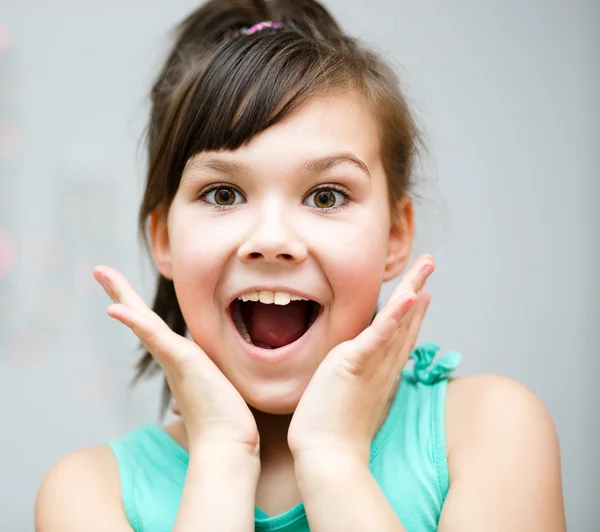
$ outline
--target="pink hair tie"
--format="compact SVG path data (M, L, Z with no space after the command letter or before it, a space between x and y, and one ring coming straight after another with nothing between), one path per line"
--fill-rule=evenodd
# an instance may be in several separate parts
M251 27L247 29L242 30L243 34L249 35L268 28L277 29L281 29L284 27L283 24L270 21L264 21L259 23L258 23Z

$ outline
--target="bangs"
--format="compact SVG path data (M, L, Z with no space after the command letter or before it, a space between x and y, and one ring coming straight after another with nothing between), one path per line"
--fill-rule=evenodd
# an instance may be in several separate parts
M237 38L218 47L203 64L197 65L184 84L179 98L175 98L171 119L166 120L166 134L157 149L170 160L162 167L174 172L167 181L175 186L167 195L173 197L186 163L193 156L202 151L233 151L250 141L253 137L299 110L313 96L339 90L357 88L357 75L343 54L326 43L308 38L295 31L277 30L266 30L257 34Z

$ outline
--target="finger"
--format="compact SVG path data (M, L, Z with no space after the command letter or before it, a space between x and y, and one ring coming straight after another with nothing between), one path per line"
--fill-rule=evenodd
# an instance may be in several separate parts
M355 338L346 344L349 348L350 356L356 365L360 359L365 357L372 358L372 355L377 355L384 356L392 340L397 332L410 308L414 305L417 299L417 295L411 292L403 294L393 302L389 302L375 318L369 327L365 329Z
M412 318L407 324L404 334L397 339L395 348L396 358L394 361L394 374L397 374L405 365L416 344L423 322L431 300L431 295L427 292L422 292L418 300L413 307L414 311Z
M410 291L417 293L422 290L427 279L435 269L435 264L432 256L427 254L421 256L416 260L397 286L390 297L390 300L396 299L402 293Z
M114 303L120 303L125 305L154 321L158 318L161 321L159 317L151 310L123 275L117 270L108 266L99 266L93 269L94 277L103 287Z
M397 323L396 330L385 349L384 359L393 359L389 362L393 365L394 361L398 356L406 340L407 334L422 303L423 295L422 291L414 295L414 302L402 317L399 313L395 314L396 321Z
M119 303L109 306L107 311L109 316L119 321L131 329L154 358L161 368L165 369L165 364L181 372L187 361L194 357L202 359L205 357L197 357L198 345L175 333L164 323L158 324L146 316L123 304Z
M123 303L138 311L146 305L142 299L132 287L125 277L117 270L108 266L97 266L93 271L94 277L103 287L111 299L116 303Z
M429 292L424 291L417 302L414 306L415 311L413 318L409 324L405 339L403 348L405 352L405 356L408 357L413 350L420 332L421 328L431 300L431 296Z
M415 310L415 305L419 298L419 294L409 289L408 291L400 293L396 299L390 299L376 317L373 323L381 316L380 321L387 321L391 319L390 326L395 326L395 330L394 335L408 321L410 321Z

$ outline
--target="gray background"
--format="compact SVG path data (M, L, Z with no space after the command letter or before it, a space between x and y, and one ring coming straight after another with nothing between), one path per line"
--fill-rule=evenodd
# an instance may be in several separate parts
M599 215L594 207L599 195L600 2L592 0L422 1L331 0L326 2L348 32L366 39L395 63L416 113L427 132L430 153L419 170L421 182L415 255L430 251L437 260L437 271L429 284L434 298L420 340L432 340L465 355L459 374L499 373L522 381L543 399L555 420L561 443L567 516L570 531L595 531L600 514L594 494L600 473L598 423L598 279ZM148 299L154 279L136 239L136 211L142 188L144 161L138 142L147 114L146 93L166 49L166 30L196 5L192 0L107 2L0 0L0 18L9 34L9 46L0 53L0 527L7 532L32 530L34 495L43 476L56 460L77 448L102 443L157 417L159 380L128 390L137 343L128 330L106 317L107 299L91 278L91 267L105 262L121 269ZM383 286L382 303L394 286Z

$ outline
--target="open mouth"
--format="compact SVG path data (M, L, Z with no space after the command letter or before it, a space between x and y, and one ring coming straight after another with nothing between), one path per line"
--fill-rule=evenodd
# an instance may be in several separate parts
M242 338L248 343L264 349L276 349L294 342L300 338L309 330L316 320L322 308L320 304L314 301L291 301L286 305L265 304L258 301L243 301L236 299L231 303L230 310L233 321Z

